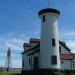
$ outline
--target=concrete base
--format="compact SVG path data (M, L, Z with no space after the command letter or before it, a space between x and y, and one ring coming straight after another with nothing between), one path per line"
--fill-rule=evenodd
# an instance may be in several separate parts
M29 71L27 70L28 71L24 70L26 71L22 70L22 75L60 75L60 71L56 69L39 69L37 70L32 70Z

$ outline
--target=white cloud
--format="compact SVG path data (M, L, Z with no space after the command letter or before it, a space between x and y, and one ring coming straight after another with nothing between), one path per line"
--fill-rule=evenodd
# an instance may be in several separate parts
M3 37L0 38L0 48L1 50L5 50L8 49L9 46L12 50L23 50L23 44L24 42L28 42L29 38L29 37L24 36L26 35L14 35L11 33L12 34L8 34Z
M5 35L1 37L0 38L0 66L6 67L5 66L5 65L7 53L6 53L9 46L11 48L12 52L11 57L12 55L11 59L12 57L12 67L21 67L22 63L21 55L20 52L24 51L23 50L23 44L24 42L28 42L29 41L29 37L24 35L25 34L20 34L18 35L17 33L17 35L14 33L10 33ZM17 51L18 53L16 53Z
M17 68L21 68L22 66L22 60L20 59L16 59L12 61L12 67L15 68L16 68L17 65Z
M11 65L12 63L12 68L17 68L15 67L20 68L22 67L22 60L20 59L13 59ZM1 59L0 62L0 66L6 67L5 66L6 59Z
M66 41L67 46L73 51L71 52L74 52L75 54L75 40L70 40Z
M74 39L75 35L75 30L74 32L72 31L70 32L59 32L60 39L61 39L66 42L66 44L71 50L71 51L75 53L75 37Z
M40 35L40 29L36 31L35 30L34 35Z
M60 37L69 36L75 36L75 31L73 32L59 32Z
M0 56L2 56L2 57L7 55L5 53L1 53Z
M0 68L1 66L5 67L5 60L3 59L4 60L0 60Z
M67 41L66 40L67 45L72 46L70 47L75 47L75 41L71 40Z
M21 54L11 54L12 59L13 57L17 58L15 57L21 57ZM1 56L6 58L7 54L5 53L1 53L0 56L1 58Z

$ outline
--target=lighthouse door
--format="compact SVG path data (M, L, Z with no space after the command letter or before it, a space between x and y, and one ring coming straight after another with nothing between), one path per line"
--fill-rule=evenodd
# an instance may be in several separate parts
M38 57L34 57L34 60L33 63L34 61L33 66L34 69L38 69Z

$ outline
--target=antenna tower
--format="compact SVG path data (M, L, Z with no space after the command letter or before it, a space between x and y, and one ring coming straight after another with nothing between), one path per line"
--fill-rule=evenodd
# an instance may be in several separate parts
M11 59L11 50L12 49L8 48L7 53L5 65L6 72L7 71L11 70L12 66Z

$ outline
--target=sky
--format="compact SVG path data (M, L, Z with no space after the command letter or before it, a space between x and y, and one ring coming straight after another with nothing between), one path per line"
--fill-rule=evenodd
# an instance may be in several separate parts
M5 66L6 56L7 54L6 53L9 47L11 48L12 58L11 56L12 60L11 59L12 63L12 67L19 68L23 67L22 66L22 59L21 52L23 52L23 44L24 42L28 42L30 38L40 38L40 29L41 25L40 20L38 14L39 11L44 8L48 8L48 0L0 0L0 66ZM58 20L59 24L59 39L66 42L67 46L75 53L75 0L50 0L49 7L51 8L55 8L59 10L61 14L60 13L59 22Z

